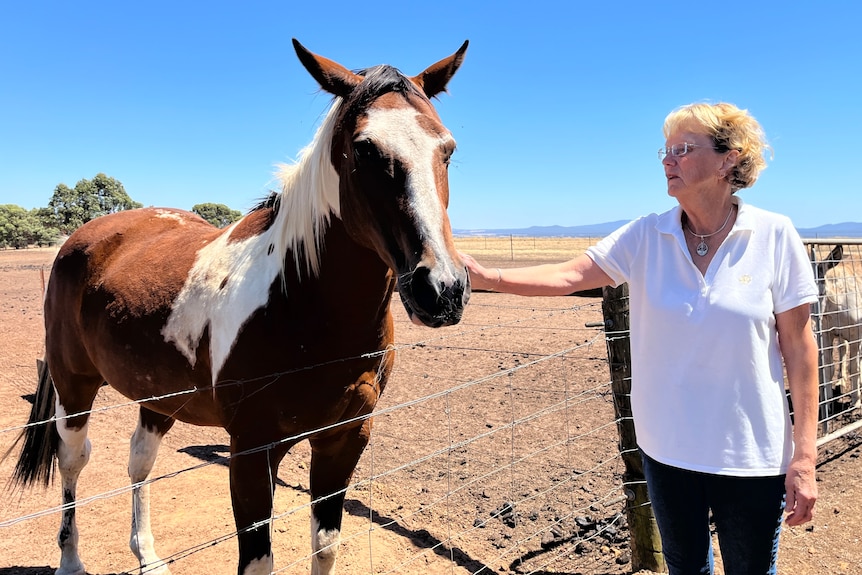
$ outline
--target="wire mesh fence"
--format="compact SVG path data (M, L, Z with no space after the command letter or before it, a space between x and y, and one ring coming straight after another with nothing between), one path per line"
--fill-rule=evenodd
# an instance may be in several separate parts
M862 337L862 241L851 239L840 240L806 240L820 292L819 300L812 308L812 321L820 352L820 444L860 428L860 384L860 341Z
M338 572L349 574L392 573L628 573L629 564L624 486L606 352L600 301L586 298L528 298L482 293L475 295L461 325L434 331L415 327L404 319L396 301L397 365L377 410L372 440L358 466L347 493ZM229 438L220 430L179 425L167 436L153 477L153 519L157 550L176 572L233 571L236 554L226 467ZM92 417L93 459L81 478L79 494L82 556L93 574L135 572L138 566L128 549L129 488L125 471L129 437L135 425L135 406L104 387ZM851 327L829 319L826 298L838 287L827 289L814 318L824 360L821 385L821 443L859 426L860 411L853 401L853 375L858 387L859 337L846 336L829 325ZM308 448L301 442L279 466L272 530L276 573L305 573L310 567ZM45 493L21 494L0 502L0 566L39 566L59 561L54 539L59 523L57 486ZM0 453L8 450L29 410L26 397L36 383L32 363L4 385L11 407L0 419ZM853 294L861 271L859 244L845 245L840 264L831 267L823 279ZM815 264L827 258L837 244L811 243ZM9 460L0 467L1 477L9 477Z

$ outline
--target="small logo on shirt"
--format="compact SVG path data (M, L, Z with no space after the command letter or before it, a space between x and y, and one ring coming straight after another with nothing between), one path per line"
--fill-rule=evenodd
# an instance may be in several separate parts
M751 275L746 274L739 276L739 282L744 285L747 285L751 283L752 279Z

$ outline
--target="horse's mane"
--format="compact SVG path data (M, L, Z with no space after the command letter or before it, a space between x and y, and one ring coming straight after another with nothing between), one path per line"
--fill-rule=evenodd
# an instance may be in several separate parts
M336 98L312 140L300 153L296 163L279 165L276 176L281 186L281 192L269 196L261 204L271 206L276 214L276 220L272 228L274 235L273 242L278 253L287 254L288 250L292 252L297 272L301 275L303 271L316 275L319 271L321 247L325 230L331 215L339 216L338 177L331 163L329 144L332 138L335 121L342 103L341 98Z
M274 191L270 191L266 196L258 201L248 212L250 214L259 211L269 209L273 209L277 215L279 201L278 203L279 194Z
M377 98L387 92L409 93L425 97L420 90L393 66L381 65L355 72L365 77L346 102L337 96L311 142L300 152L297 162L279 165L276 177L281 186L281 192L270 194L255 209L272 208L276 214L276 221L272 227L275 235L274 241L277 252L285 254L291 250L298 274L304 270L314 275L318 275L323 237L331 215L340 216L338 177L331 163L329 145L333 136L336 120L345 105L345 115L360 115Z

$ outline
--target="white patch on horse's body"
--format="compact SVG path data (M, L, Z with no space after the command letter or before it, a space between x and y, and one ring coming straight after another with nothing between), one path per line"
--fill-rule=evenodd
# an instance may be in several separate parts
M163 209L156 209L156 217L161 218L174 220L181 225L185 225L187 222L187 217L184 216L171 210Z
M326 530L320 529L320 524L312 512L311 525L312 549L313 554L312 567L312 575L334 575L336 562L340 543L340 531L335 529L331 530Z
M277 216L271 227L262 234L239 241L230 242L231 231L238 223L234 224L217 238L199 251L182 289L173 304L171 313L161 333L165 341L174 344L194 367L202 333L209 326L213 386L243 326L252 314L267 303L272 282L282 273L286 253L303 254L305 259L295 258L296 271L316 274L319 269L319 248L331 214L338 215L338 178L329 158L329 150L327 145L311 145L302 151L297 164L282 167L280 177L283 187ZM314 142L330 141L338 106L334 106L320 127ZM270 243L276 249L268 256Z
M242 327L256 310L267 303L271 285L280 273L282 262L279 257L260 257L260 253L265 254L270 241L268 232L236 242L230 242L230 229L200 250L183 287L173 304L171 313L161 333L166 342L172 342L191 364L195 365L197 348L204 331L209 326L213 385L226 360Z
M452 283L456 278L443 233L445 214L437 189L437 183L431 167L435 164L434 157L442 145L454 140L449 132L438 135L431 133L417 122L421 115L414 108L372 109L368 113L368 121L360 136L384 143L395 158L410 159L407 171L407 189L413 213L424 214L416 222L433 253L437 264L434 271L436 283ZM443 267L448 261L450 267Z

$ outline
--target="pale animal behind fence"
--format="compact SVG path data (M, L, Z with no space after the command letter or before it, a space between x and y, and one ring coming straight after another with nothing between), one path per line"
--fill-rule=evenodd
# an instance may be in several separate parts
M859 418L852 416L860 408L860 362L862 358L862 250L862 241L856 239L807 241L820 291L820 299L814 307L812 318L819 344L821 359L821 428L827 438L855 429Z

